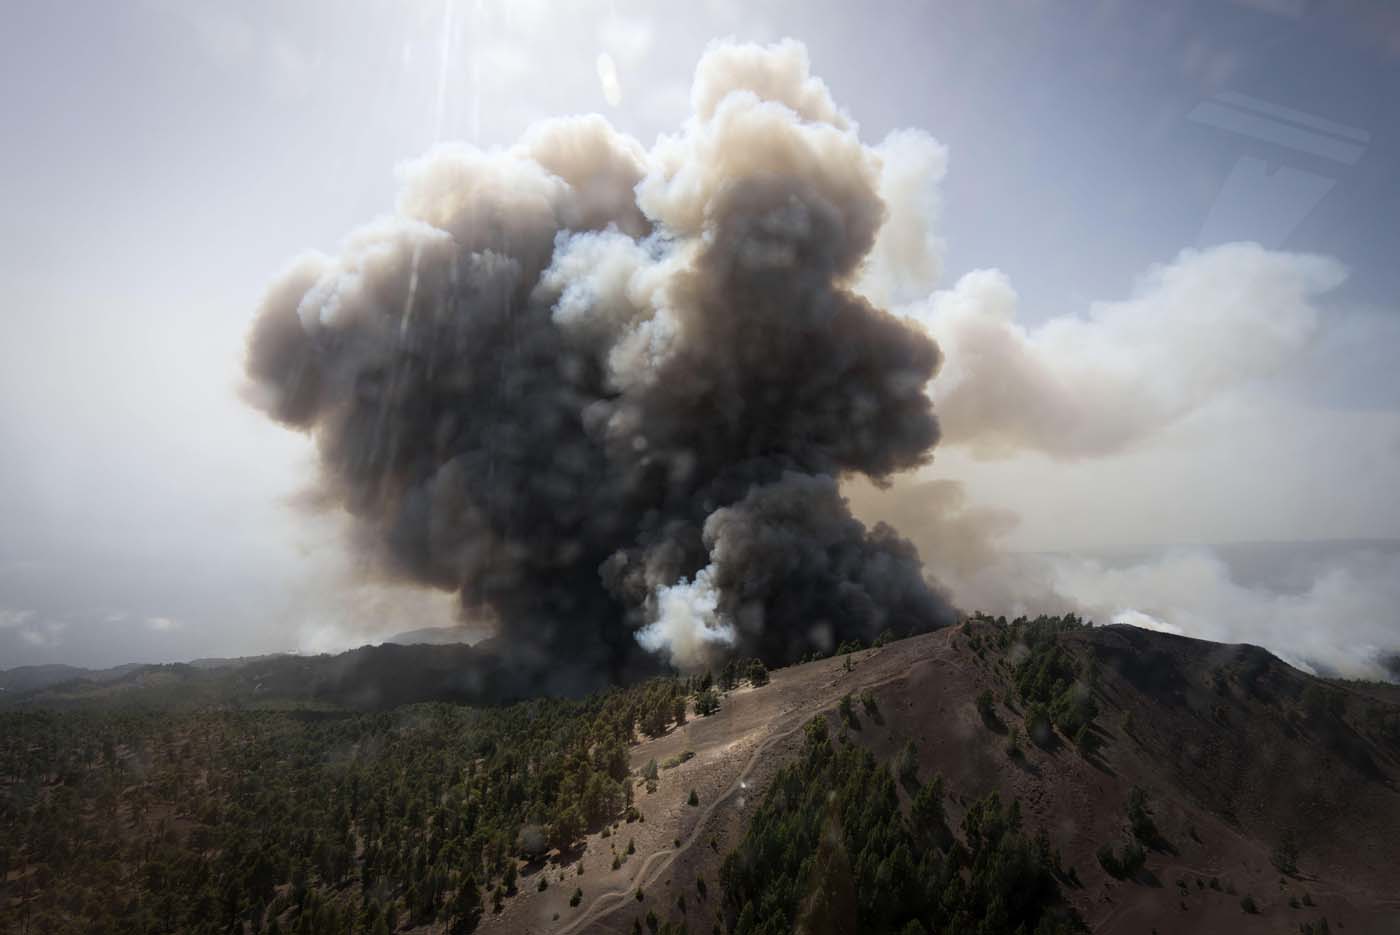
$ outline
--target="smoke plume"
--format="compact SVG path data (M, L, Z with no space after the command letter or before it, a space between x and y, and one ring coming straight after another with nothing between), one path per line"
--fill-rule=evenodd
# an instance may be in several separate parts
M404 167L396 214L352 233L338 255L299 258L268 290L248 340L249 397L275 420L313 435L319 451L318 495L354 517L354 545L389 577L454 592L466 615L495 621L500 652L516 664L567 673L543 688L574 689L591 678L620 678L656 665L642 647L691 667L722 645L778 663L889 627L904 631L937 626L953 618L949 603L925 581L915 549L883 525L868 529L852 517L837 481L856 474L879 480L926 463L940 432L925 388L939 367L940 350L922 330L874 305L854 288L890 214L881 192L896 190L878 150L864 144L794 42L768 47L721 45L708 51L697 67L689 120L648 150L595 115L545 122L508 150L443 145Z
M979 269L907 312L925 323L948 355L949 366L933 387L949 443L964 444L980 457L999 457L1030 450L1067 460L1115 453L1192 412L1231 389L1274 373L1296 356L1317 330L1317 297L1339 286L1347 272L1336 260L1322 256L1271 251L1250 242L1182 252L1173 262L1151 269L1127 300L1093 303L1086 316L1065 314L1029 330L1016 322L1018 296L1003 272Z

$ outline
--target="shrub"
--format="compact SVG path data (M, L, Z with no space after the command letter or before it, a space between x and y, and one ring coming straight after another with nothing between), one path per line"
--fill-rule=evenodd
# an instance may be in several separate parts
M896 771L902 783L906 786L911 788L918 785L918 767L917 752L914 744L911 740L906 742L898 757L896 765Z
M738 665L736 660L731 659L721 671L718 679L718 683L721 690L725 691L729 691L735 688L739 679Z
M1005 752L1008 757L1014 759L1021 756L1021 740L1019 728L1013 727L1009 734L1005 744Z
M1099 863L1106 873L1115 878L1122 878L1121 867L1118 861L1111 844L1105 843L1096 850L1096 857Z
M1125 873L1125 878L1134 876L1145 866L1146 854L1142 846L1135 841L1131 841L1124 846L1120 861L1121 866Z
M979 715L986 721L990 722L995 718L994 699L992 692L988 689L979 693L976 698L976 705Z
M1077 681L1072 683L1053 700L1049 711L1057 728L1067 736L1072 736L1085 726L1091 725L1098 714L1098 707L1088 686Z
M1151 811L1146 792L1139 787L1135 786L1130 790L1127 813L1133 835L1143 843L1151 845L1158 839L1159 833L1151 816Z
M719 695L711 688L706 688L696 697L695 708L697 715L707 717L717 712L720 706Z
M1053 739L1053 731L1049 711L1043 703L1037 701L1029 704L1026 709L1024 720L1028 737L1039 746L1044 747L1049 745Z
M1271 853L1271 864L1282 873L1291 875L1297 873L1297 862L1299 851L1296 835L1290 830L1285 832L1282 838Z
M1100 745L1100 740L1088 724L1084 724L1073 736L1073 740L1077 749L1086 759L1094 757L1097 753Z
M693 806L699 806L699 800L695 789L693 787L690 791L688 798L688 805Z
M1146 851L1135 841L1129 841L1120 852L1116 852L1111 844L1104 843L1095 854L1099 863L1108 874L1117 879L1128 879L1135 876L1145 864Z
M661 769L666 770L672 769L677 767L692 759L695 755L694 750L686 750L664 760L661 765Z
M576 907L581 903L583 896L581 888L576 888L576 889L570 899L570 907Z
M1243 911L1248 914L1257 914L1259 910L1255 901L1251 895L1247 894L1240 899L1240 905Z
M867 689L862 692L860 698L863 708L868 716L875 717L878 713L878 706L875 698L872 692Z

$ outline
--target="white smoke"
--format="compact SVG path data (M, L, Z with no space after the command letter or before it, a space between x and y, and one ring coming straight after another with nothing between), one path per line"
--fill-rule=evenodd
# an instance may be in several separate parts
M886 205L887 217L855 288L879 307L890 307L923 300L934 290L942 274L946 245L938 226L941 203L939 187L948 169L948 149L923 130L894 130L875 150L881 164L879 192Z
M1007 277L997 270L976 270L907 312L923 320L946 353L946 363L932 388L947 443L968 445L979 457L1005 457L1020 451L1035 451L1059 458L1095 457L1120 451L1242 384L1274 373L1303 348L1316 331L1319 315L1315 299L1342 283L1346 270L1328 257L1272 251L1251 243L1236 243L1201 251L1185 250L1172 262L1150 270L1127 300L1094 302L1084 315L1063 315L1029 330L1016 321L1019 298Z
M1322 328L1320 300L1345 280L1344 266L1329 257L1272 251L1250 242L1184 251L1171 262L1149 269L1126 300L1092 302L1084 311L1051 318L1032 328L1018 322L1020 299L1006 274L994 269L971 271L945 291L932 292L944 246L937 234L938 186L946 166L947 152L929 138L907 140L885 164L880 187L891 212L858 286L871 301L905 303L899 312L922 322L939 342L946 361L930 387L948 445L963 446L978 460L964 463L966 473L992 458L1096 460L1127 451L1194 413L1241 396L1239 390L1296 362ZM1302 569L1288 589L1237 581L1225 559L1209 548L1179 549L1117 566L1084 558L1007 552L1002 546L1020 522L1013 511L969 503L962 482L925 470L882 488L856 478L842 485L859 517L892 523L915 542L932 575L949 588L958 607L1009 615L1076 612L1103 623L1119 622L1212 640L1261 644L1301 668L1358 677L1387 677L1380 659L1400 645L1400 554L1357 551ZM1246 404L1234 414L1252 427L1264 419Z
M713 583L713 570L707 567L697 573L693 581L683 579L676 584L658 588L654 596L654 620L637 632L636 638L642 647L651 652L665 654L671 663L684 672L703 668L712 658L716 648L733 646L736 639L734 627L719 614L720 593Z

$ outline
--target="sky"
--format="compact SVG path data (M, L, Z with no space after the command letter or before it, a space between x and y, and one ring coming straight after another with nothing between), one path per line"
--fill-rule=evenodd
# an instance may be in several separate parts
M316 464L313 443L266 420L240 394L246 334L265 289L305 249L333 252L353 228L393 210L400 164L445 140L506 147L541 118L595 111L647 146L686 121L695 63L714 40L802 42L814 72L872 144L913 129L902 217L923 242L919 274L869 287L879 300L930 329L949 357L931 389L946 431L932 465L886 490L851 489L858 511L905 531L964 606L1033 606L1054 600L1182 632L1260 642L1296 659L1364 670L1372 650L1400 646L1396 552L1375 541L1400 538L1400 263L1400 11L1382 2L951 2L638 4L423 0L372 3L179 0L55 4L18 0L1 32L0 279L0 667L53 661L93 666L279 651L322 651L456 619L450 595L366 584L334 515L309 513L302 502ZM1355 541L1296 574L1292 587L1241 581L1219 543ZM1125 563L1103 555L1141 545L1165 547Z

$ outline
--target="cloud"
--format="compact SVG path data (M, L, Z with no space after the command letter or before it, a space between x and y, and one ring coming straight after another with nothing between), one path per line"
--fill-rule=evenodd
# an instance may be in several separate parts
M22 641L32 647L39 648L52 648L62 643L62 636L69 626L66 622L54 620L45 620L38 623L32 623L17 631Z
M949 290L905 311L925 322L946 353L946 363L932 388L947 442L969 446L978 457L995 458L1030 450L1065 460L1118 453L1236 387L1272 374L1303 349L1316 332L1319 315L1316 299L1341 284L1346 269L1328 257L1272 251L1250 243L1235 243L1200 251L1186 250L1170 263L1150 269L1127 300L1095 302L1084 315L1064 315L1029 329L1016 322L1019 298L1005 274L993 269L968 273Z
M603 20L598 27L598 38L603 47L612 57L626 65L633 66L643 60L652 47L654 40L654 30L649 20L635 17L618 15L614 12Z
M1169 547L1125 552L1113 559L1069 555L1003 551L1002 538L1015 527L1015 514L971 506L956 481L919 482L906 481L887 491L859 484L849 490L855 512L866 521L904 517L900 529L918 546L930 572L948 589L959 608L1009 616L1075 612L1100 624L1121 623L1213 641L1260 645L1303 670L1355 678L1395 678L1383 665L1384 657L1400 648L1400 542Z
M1240 583L1218 551L1200 547L1171 550L1157 558L1115 567L1099 561L1070 558L1047 559L1052 588L1100 622L1128 623L1224 643L1249 643L1265 646L1292 664L1316 672L1377 679L1389 677L1381 663L1382 655L1400 646L1400 553L1360 547L1315 563L1290 589Z
M36 617L36 612L28 609L0 609L0 629L6 629L22 627L31 622Z
M166 632L178 629L183 625L178 620L165 616L152 616L145 619L144 624L147 629L156 632Z

